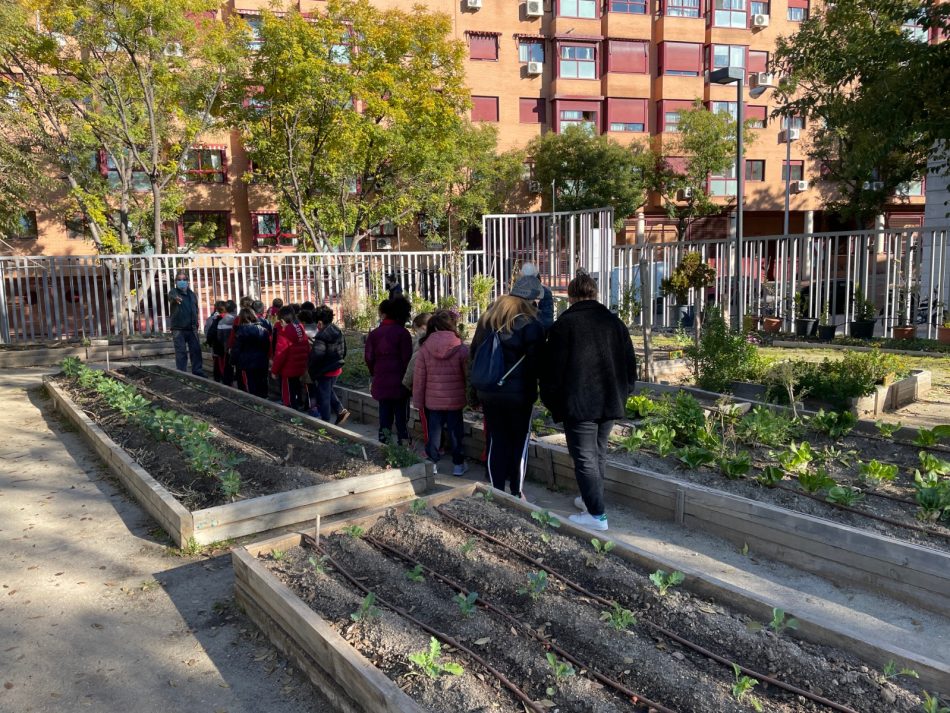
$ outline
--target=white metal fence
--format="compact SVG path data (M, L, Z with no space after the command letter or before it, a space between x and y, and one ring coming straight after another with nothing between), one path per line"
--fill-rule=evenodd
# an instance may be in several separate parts
M482 251L453 252L427 252L228 254L44 257L0 257L0 338L3 344L86 337L91 338L122 334L156 334L169 331L168 295L177 271L185 270L199 299L201 315L210 314L215 300L251 296L269 303L279 297L287 304L304 302L327 303L345 318L365 304L365 299L378 297L386 274L394 274L407 295L412 292L433 303L452 296L461 306L469 303L471 277L486 270Z
M875 304L877 335L890 336L896 324L919 325L918 334L932 339L946 309L950 309L950 246L946 229L911 228L895 230L878 230L745 238L739 282L747 315L780 317L790 329L797 318L819 318L826 309L831 323L839 326L839 334L848 333L855 314L855 291ZM686 251L698 251L716 271L714 284L705 290L702 303L720 305L728 315L736 303L734 243L728 239L668 243L646 243L614 247L611 300L614 305L633 300L643 306L639 321L651 314L654 326L675 327L680 317L673 297L661 295L661 280L670 275Z

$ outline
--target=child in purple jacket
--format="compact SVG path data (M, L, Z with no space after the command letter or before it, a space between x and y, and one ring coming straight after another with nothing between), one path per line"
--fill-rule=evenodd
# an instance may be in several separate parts
M402 296L382 301L379 308L381 324L368 335L365 345L364 356L372 380L371 395L379 404L379 440L386 443L392 434L394 420L397 442L401 444L409 439L407 423L408 417L409 392L402 383L412 352L412 339L405 325L411 311L410 303Z

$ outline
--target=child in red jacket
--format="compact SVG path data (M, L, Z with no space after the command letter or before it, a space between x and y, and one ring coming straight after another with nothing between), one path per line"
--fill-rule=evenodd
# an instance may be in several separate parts
M285 406L306 410L310 406L303 400L301 377L307 369L310 348L309 341L303 327L297 320L294 310L289 306L284 306L279 313L280 322L282 326L276 340L273 363L271 369L272 375L281 382L282 399Z

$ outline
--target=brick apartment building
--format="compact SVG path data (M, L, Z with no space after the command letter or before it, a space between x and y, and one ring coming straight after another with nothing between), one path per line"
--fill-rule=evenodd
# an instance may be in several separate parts
M721 86L707 82L706 71L726 66L744 66L748 75L765 70L778 36L792 34L811 10L808 0L556 0L429 0L428 7L452 17L454 36L468 47L467 75L472 94L472 120L498 123L501 149L524 145L540 133L582 123L621 142L653 140L669 144L681 111L698 98L714 111L736 112L736 85ZM214 220L219 228L215 251L294 250L293 245L271 245L288 226L279 226L275 200L266 187L240 180L249 163L237 131L211 137L194 151L189 166L186 211L177 225L167 226L171 237L182 237L188 222ZM751 99L746 90L746 117L756 120L756 142L747 149L745 165L745 234L766 235L782 233L786 168L791 171L790 229L795 232L837 228L823 213L822 189L814 183L817 168L803 156L799 143L793 143L790 166L786 167L782 120L770 119L772 96ZM23 234L12 241L20 253L74 255L93 253L80 225L40 207L24 223ZM916 184L890 206L883 219L889 228L923 224L924 186ZM420 248L417 228L388 226L363 249ZM654 239L664 232L665 217L658 197L652 196L639 223ZM728 204L734 201L737 177L731 172L710 178L710 190ZM239 14L254 26L266 1L231 0L223 12ZM697 237L724 236L729 229L729 211L698 225ZM321 1L302 0L296 5L302 12L320 12ZM526 166L524 190L540 191ZM411 0L376 0L380 6L409 5ZM100 156L100 171L109 174L108 156ZM792 127L807 131L798 118L792 118ZM631 232L638 221L630 216Z

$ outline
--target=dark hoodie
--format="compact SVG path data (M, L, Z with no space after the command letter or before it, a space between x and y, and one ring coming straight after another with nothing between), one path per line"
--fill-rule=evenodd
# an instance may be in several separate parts
M343 333L336 325L332 323L317 332L314 338L309 358L308 370L311 378L315 380L328 373L336 371L342 368L346 354L346 345Z

